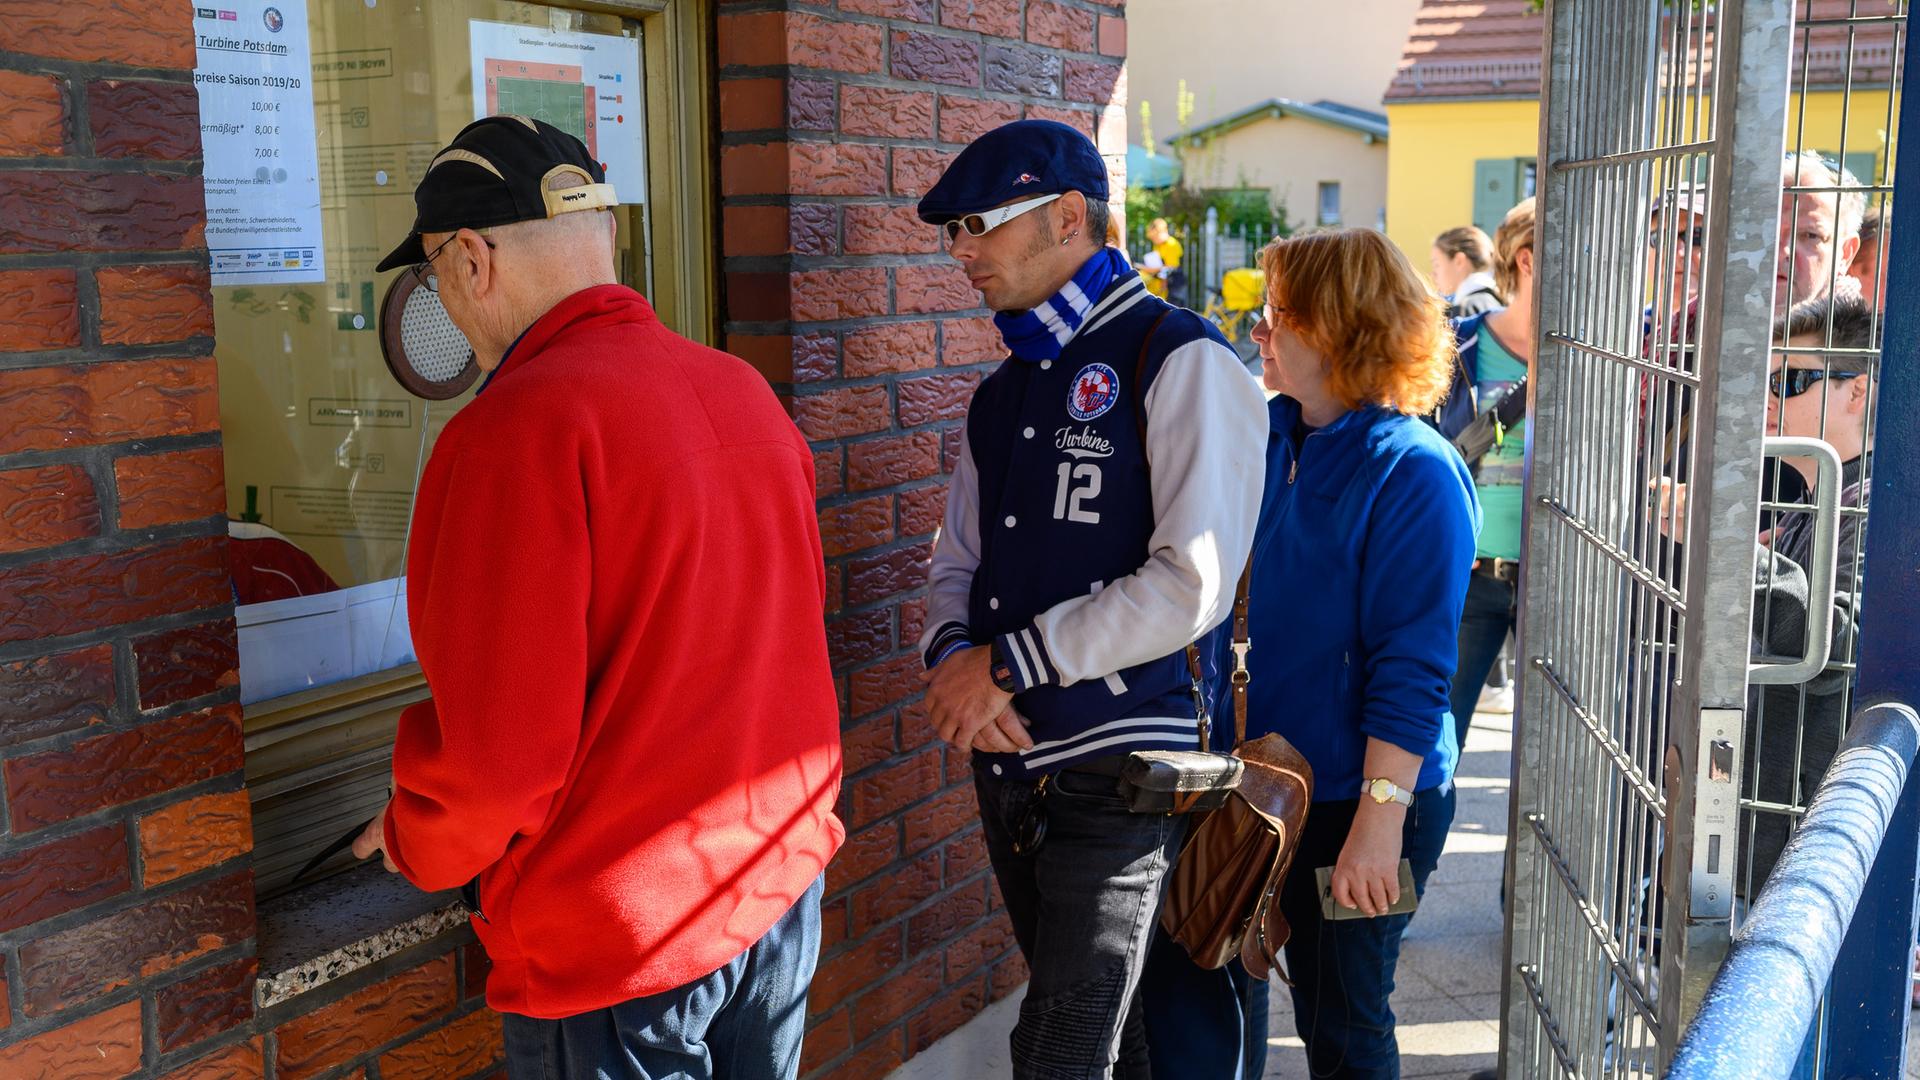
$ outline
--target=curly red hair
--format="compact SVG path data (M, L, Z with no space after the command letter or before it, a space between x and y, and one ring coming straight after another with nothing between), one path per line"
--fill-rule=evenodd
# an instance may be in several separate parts
M1448 392L1457 347L1446 317L1446 303L1431 291L1398 248L1372 229L1314 231L1273 241L1259 253L1269 301L1295 334L1328 359L1328 388L1349 410L1372 404L1410 415L1429 414Z

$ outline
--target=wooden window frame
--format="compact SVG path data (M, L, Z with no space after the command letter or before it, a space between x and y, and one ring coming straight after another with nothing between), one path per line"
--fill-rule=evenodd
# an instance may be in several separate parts
M294 871L346 830L376 814L386 798L393 732L403 709L431 698L426 679L417 662L244 706L243 712L247 784L253 808L256 889L263 898L285 890ZM631 244L630 259L651 261L652 302L667 323L691 339L717 346L720 336L714 174L717 133L714 118L715 74L710 46L715 0L528 0L550 7L619 16L639 22L648 99L648 235ZM317 877L352 866L344 854L329 861ZM647 280L646 266L629 265L629 280Z

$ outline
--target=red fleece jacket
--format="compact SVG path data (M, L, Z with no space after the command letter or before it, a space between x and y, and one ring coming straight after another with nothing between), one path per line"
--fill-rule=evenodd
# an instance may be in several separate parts
M486 390L451 419L423 471L407 568L412 636L433 696L399 720L387 850L409 880L427 891L463 886L478 874L481 917L473 923L493 963L487 998L493 1008L541 1018L560 1018L676 987L710 973L757 941L817 878L845 835L832 810L840 783L838 712L824 634L824 576L809 448L762 377L741 361L668 332L641 295L617 285L577 292L538 320L512 349Z

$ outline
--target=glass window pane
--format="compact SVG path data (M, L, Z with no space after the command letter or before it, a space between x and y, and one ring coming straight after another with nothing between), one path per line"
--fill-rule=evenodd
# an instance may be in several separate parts
M474 391L441 403L415 399L402 390L384 365L377 323L380 302L398 272L376 273L372 267L409 232L414 215L412 192L434 154L482 109L528 112L584 138L620 192L617 263L624 283L653 295L645 181L648 149L640 24L622 17L505 0L447 0L429 5L364 0L311 0L307 10L313 62L313 128L318 148L325 280L264 284L215 275L216 344L241 646L242 697L249 702L371 673L412 660L401 582L415 483L436 436ZM585 43L601 60L568 57L564 42Z
M1336 182L1321 182L1318 187L1318 224L1325 226L1341 224L1340 193L1340 184Z

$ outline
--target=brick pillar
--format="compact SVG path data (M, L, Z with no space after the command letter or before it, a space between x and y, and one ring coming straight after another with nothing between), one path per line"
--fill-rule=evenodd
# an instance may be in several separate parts
M803 1069L808 1077L880 1077L1025 981L982 847L967 757L937 742L921 706L916 640L925 618L924 581L968 395L1004 349L977 296L911 207L962 146L989 128L1023 117L1057 118L1095 135L1121 177L1125 147L1122 0L841 0L836 3L759 1L723 3L719 23L726 346L760 368L791 399L793 415L814 446L829 592L829 638L843 709L848 845L828 871L824 945Z
M190 5L114 3L89 9L49 3L13 4L0 24L0 410L0 955L0 1076L144 1076L245 1039L252 1012L254 907L228 570L204 219Z

